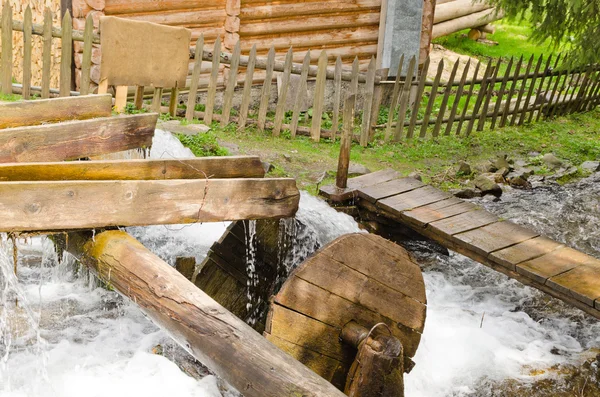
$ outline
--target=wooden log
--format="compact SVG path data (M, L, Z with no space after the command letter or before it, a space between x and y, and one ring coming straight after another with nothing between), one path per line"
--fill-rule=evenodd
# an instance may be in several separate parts
M145 0L106 0L104 11L106 15L131 14L147 12L158 12L193 9L214 9L223 7L223 0L171 0L167 1Z
M226 157L205 157L189 159L150 159L82 161L64 162L29 163L10 163L0 164L0 181L6 182L13 181L43 181L86 180L155 180L220 178L263 178L265 173L260 158L253 156L230 156Z
M438 38L444 36L457 32L461 30L487 24L503 18L504 16L504 12L493 8L471 14L434 25L432 33L432 39Z
M108 231L95 236L84 243L82 260L95 271L102 280L138 304L146 314L158 325L169 332L174 339L199 360L208 366L213 372L249 397L267 396L282 397L302 395L307 397L328 396L343 397L342 393L330 384L277 348L187 280L173 268L152 253L136 240L124 232Z
M494 6L485 1L461 0L457 0L449 3L439 4L436 5L433 24L438 24L447 21L452 20L485 10L492 8Z
M138 148L147 147L151 145L158 114L151 113L128 116L111 117L44 125L12 128L0 130L0 162L37 162L70 160Z
M336 186L341 189L345 189L347 187L348 173L353 130L354 126L354 113L355 109L356 95L351 95L344 101L343 122L342 135L340 145L340 151L336 176Z
M33 101L24 101L0 103L0 129L37 125L74 120L80 120L101 117L109 117L111 113L112 102L111 95L92 95L88 96L70 97L52 99L45 99Z
M12 75L13 61L12 18L12 6L7 0L3 6L1 16L1 24L0 29L1 35L2 51L0 61L0 81L1 89L3 94L12 94Z
M477 29L470 29L469 33L468 31L467 37L471 40L476 41L480 39L484 38L484 33Z
M152 180L86 181L1 182L0 189L4 211L0 215L2 231L28 231L89 229L102 227L197 223L247 219L274 219L290 217L296 213L299 200L299 192L293 179L245 179ZM63 215L68 208L68 216Z
M258 20L267 20L275 18L285 18L291 15L298 16L333 14L340 12L367 11L379 11L382 3L378 0L362 0L358 2L303 2L279 4L255 5L246 3L242 4L240 17L245 21Z
M496 29L494 25L488 23L488 24L481 26L477 27L477 29L484 33L493 34L495 33Z

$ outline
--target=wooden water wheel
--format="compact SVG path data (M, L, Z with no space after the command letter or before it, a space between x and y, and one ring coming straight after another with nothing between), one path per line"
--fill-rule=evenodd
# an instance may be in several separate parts
M264 334L266 338L339 388L343 390L348 372L356 356L356 348L342 341L341 336L342 329L353 321L368 330L376 324L383 323L387 325L393 336L399 339L404 349L404 357L413 358L419 344L426 317L426 299L424 283L420 268L405 249L376 235L366 234L349 234L339 238L310 257L292 273L272 301Z

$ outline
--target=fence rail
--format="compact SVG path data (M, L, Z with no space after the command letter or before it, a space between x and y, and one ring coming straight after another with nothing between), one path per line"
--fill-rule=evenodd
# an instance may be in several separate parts
M443 60L435 67L428 58L420 68L415 58L401 59L394 80L386 80L388 70L376 70L377 59L372 58L365 72L359 70L359 62L356 58L351 68L343 68L339 55L331 67L326 51L320 51L318 65L310 65L311 51L296 52L296 56L304 54L303 63L293 63L294 51L291 47L283 59L276 60L273 46L267 57L258 57L255 46L248 56L242 55L239 43L231 54L221 51L221 43L218 39L212 48L205 48L204 37L200 36L190 54L193 66L189 87L170 90L169 107L162 106L166 90L154 88L151 109L210 123L216 121L224 126L234 122L239 129L254 124L260 131L269 130L276 136L287 130L290 136L307 135L316 141L322 138L338 139L343 125L352 129L352 137L365 146L375 138L396 141L414 138L435 138L442 135L468 135L485 127L494 128L527 123L570 113L590 110L600 103L600 66L596 64L570 69L567 60L558 56L506 60L469 61L465 66L457 60L451 67L451 73L446 80ZM43 99L52 96L86 95L94 90L99 77L99 67L91 62L93 46L101 41L94 31L91 15L87 18L84 31L73 30L71 16L66 12L60 28L52 26L52 14L46 9L43 24L32 24L30 8L26 10L23 21L13 20L11 7L8 3L3 6L0 28L2 36L2 53L0 59L0 84L2 93L20 93L27 100L37 91ZM43 65L41 87L31 86L31 55L32 35L43 37ZM24 41L22 83L13 83L13 56L12 45L14 32L21 34ZM50 88L52 40L61 40L60 87ZM76 40L83 43L83 55L81 61L80 92L72 91L73 44ZM199 84L202 62L212 64L207 88L202 90ZM356 112L344 112L353 117L352 123L342 120L341 106L352 96ZM145 87L135 87L134 105L139 109L143 106ZM265 75L259 95L253 83L257 71ZM219 69L227 65L223 87L219 85ZM124 108L126 99L121 89L117 104ZM380 122L380 114L387 115L387 120ZM186 109L177 109L183 103Z

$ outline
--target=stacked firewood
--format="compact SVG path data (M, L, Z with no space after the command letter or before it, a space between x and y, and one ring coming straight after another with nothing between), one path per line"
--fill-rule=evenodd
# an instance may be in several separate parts
M485 1L479 0L438 0L435 11L432 38L436 38L448 35L462 30L472 28L468 35L471 39L476 40L485 38L485 33L494 33L494 28L490 23L500 19L504 16L503 11L496 8L491 4Z

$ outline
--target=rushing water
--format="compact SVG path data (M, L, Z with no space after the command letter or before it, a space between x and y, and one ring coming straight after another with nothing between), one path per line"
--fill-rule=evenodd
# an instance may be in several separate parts
M123 396L236 396L235 392L200 367L190 356L171 342L167 334L147 320L136 306L115 293L99 287L88 273L67 257L59 265L50 240L43 238L19 242L18 281L12 272L12 242L4 238L0 246L0 396L18 397ZM600 325L580 312L456 254L443 256L416 243L411 248L423 264L428 300L427 324L416 358L416 367L406 378L407 397L429 396L493 395L489 386L512 378L524 385L542 377L557 376L550 368L581 361L588 351L600 345ZM506 194L501 203L481 202L490 210L516 222L533 226L539 231L598 257L600 232L597 228L600 212L598 201L600 174L568 187L539 187L532 191L514 191ZM322 201L303 192L297 217L300 223L286 222L286 233L295 238L281 238L282 244L293 244L292 254L282 260L287 267L294 266L317 248L343 234L360 230L352 219L331 209ZM227 223L200 224L128 228L129 232L172 265L176 256L194 256L200 262L209 248L225 231ZM185 157L191 154L165 133L158 130L150 157Z

